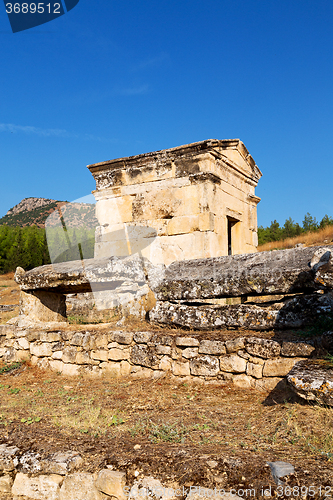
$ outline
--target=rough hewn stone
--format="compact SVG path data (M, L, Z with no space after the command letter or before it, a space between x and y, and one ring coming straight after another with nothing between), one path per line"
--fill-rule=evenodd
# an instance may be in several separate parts
M31 343L30 346L30 351L32 355L39 357L51 357L52 355L52 344L48 343L40 343L42 344L36 343Z
M113 332L113 340L118 343L121 344L131 344L133 340L133 333L131 332Z
M287 380L292 390L297 394L304 399L316 401L319 403L325 404L333 406L333 368L327 363L314 360L304 360L297 363L290 372L287 377Z
M60 490L60 500L101 500L105 498L105 496L99 492L94 483L94 478L93 474L85 473L81 472L77 472L66 477L64 480Z
M328 294L322 295L315 294L307 296L297 296L282 302L266 305L247 304L223 305L193 305L181 303L175 303L158 301L149 314L150 320L156 323L177 325L201 330L225 327L237 328L242 327L257 330L272 328L291 328L303 326L313 323L317 317L333 311L333 298Z
M4 473L13 471L15 468L15 458L19 450L17 447L13 446L8 446L5 444L0 444L0 472Z
M253 338L246 338L246 344L245 348L248 353L254 356L258 356L267 359L273 357L279 356L281 351L281 347L278 342L266 339L257 338L253 337Z
M245 359L242 358L235 354L232 354L220 357L220 370L224 372L241 373L245 372L247 363Z
M135 342L138 343L148 343L152 336L152 333L150 332L136 332L133 337Z
M136 345L132 347L130 359L133 364L138 364L150 368L158 368L159 361L155 353L155 348L151 347L144 344L139 344L141 345Z
M291 342L283 341L282 345L281 354L282 356L291 357L309 357L315 349L316 348L312 345L308 343L304 342Z
M6 475L0 477L0 494L7 494L11 493L13 481L11 477L12 476Z
M149 276L150 286L155 293L158 300L182 300L206 298L229 296L235 297L240 296L274 294L301 292L310 292L324 286L332 287L332 285L322 285L323 281L328 283L328 278L321 277L322 283L316 283L315 278L315 270L309 267L309 263L315 253L321 247L310 247L299 249L280 250L273 252L266 252L182 261L172 263L159 274L154 269ZM327 276L333 276L331 268L326 270ZM322 272L327 268L323 266L318 268L317 273Z
M236 338L238 339L227 340L225 343L227 353L233 353L244 348L244 339L242 338Z
M199 340L195 338L191 337L176 337L176 341L175 342L177 346L186 347L195 347L199 346Z
M248 362L246 368L246 374L253 377L258 379L262 378L263 374L263 365L251 363L252 362Z
M172 373L176 376L189 376L190 374L190 363L188 362L183 362L174 360L171 365L172 369Z
M192 375L203 376L216 376L219 372L219 365L218 358L207 355L200 355L190 361L190 371Z
M129 359L130 355L130 349L124 349L110 348L108 354L108 359L111 360L116 361L121 360L125 360Z
M224 342L218 341L202 340L200 343L199 350L199 354L207 354L218 355L225 354L226 352L226 347Z
M198 354L198 348L196 347L189 347L182 350L182 356L187 359L190 359L196 357Z
M83 460L80 456L78 452L72 451L65 451L63 452L59 452L52 455L46 459L42 461L42 469L44 473L54 474L65 475L74 470L83 464Z
M298 358L280 358L278 359L268 359L265 363L263 370L263 377L281 377L287 375L293 367L298 360Z
M46 475L42 475L34 477L29 477L27 474L19 473L16 475L12 490L12 495L27 497L32 500L41 500L45 499L50 500L60 500L60 486L63 480L62 476L54 474Z
M122 472L114 471L109 469L105 469L100 471L95 482L95 485L98 490L110 496L110 497L114 497L118 500L127 500L124 492L124 488L126 484L126 473Z

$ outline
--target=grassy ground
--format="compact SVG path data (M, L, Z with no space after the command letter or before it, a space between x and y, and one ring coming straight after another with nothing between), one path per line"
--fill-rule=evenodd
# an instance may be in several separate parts
M33 449L43 456L59 450L74 449L84 455L86 466L93 470L107 464L126 470L130 476L137 470L147 475L154 475L164 481L184 485L197 484L208 487L222 483L228 488L244 486L258 488L274 484L265 462L280 460L292 463L296 470L295 485L333 485L333 409L303 402L295 397L274 391L270 394L242 390L226 385L191 384L168 379L153 381L118 380L105 378L94 380L79 378L66 379L62 376L24 364L8 372L0 368L0 443L6 441L26 450ZM184 457L188 468L182 466ZM193 460L198 465L193 468Z

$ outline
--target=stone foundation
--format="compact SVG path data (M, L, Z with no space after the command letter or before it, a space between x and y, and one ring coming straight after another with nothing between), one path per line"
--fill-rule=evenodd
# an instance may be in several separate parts
M0 326L0 359L7 362L27 360L34 365L70 376L88 375L96 377L107 375L113 377L157 378L167 375L200 381L223 381L232 383L240 387L271 391L290 371L296 362L310 357L315 349L311 343L290 341L280 341L251 337L241 337L231 340L212 340L201 335L178 336L168 330L161 333L145 331L134 332L128 331L115 331L108 325L97 327L91 325L74 330L59 324L59 328L54 324L49 327L21 328L10 325Z

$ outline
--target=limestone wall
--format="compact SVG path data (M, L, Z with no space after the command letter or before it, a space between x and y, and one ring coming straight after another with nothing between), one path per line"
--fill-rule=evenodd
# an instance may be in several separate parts
M271 340L254 337L241 337L231 340L210 340L203 335L177 336L166 331L162 333L146 332L115 331L106 325L95 328L91 326L75 330L44 326L40 328L20 328L9 325L0 326L0 359L8 362L27 359L33 364L69 376L89 375L97 377L107 375L114 377L131 376L137 378L158 378L166 374L191 380L204 381L216 380L229 382L241 387L263 390L273 389L292 368L297 361L308 358L315 349L310 343Z

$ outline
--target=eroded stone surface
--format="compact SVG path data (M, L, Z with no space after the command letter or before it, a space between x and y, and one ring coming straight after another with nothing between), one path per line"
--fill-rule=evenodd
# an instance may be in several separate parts
M324 286L331 288L333 283L329 282L328 276L333 276L331 267L326 270L327 277L321 278L322 282L317 278L315 273L324 272L325 266L311 269L309 264L315 253L322 247L307 247L309 248L281 250L270 252L264 252L176 262L165 268L159 275L154 269L149 276L150 286L155 293L158 300L182 300L206 298L229 296L280 294L299 292L310 292ZM325 247L325 253L329 248L332 253L332 247Z
M333 367L327 363L314 360L304 360L297 363L290 372L287 377L287 381L294 392L304 399L316 401L328 405L333 406Z

